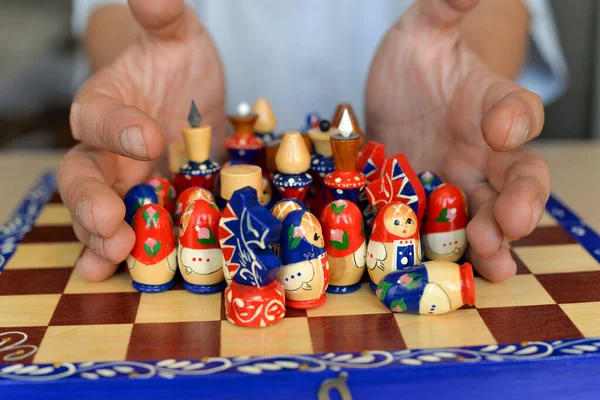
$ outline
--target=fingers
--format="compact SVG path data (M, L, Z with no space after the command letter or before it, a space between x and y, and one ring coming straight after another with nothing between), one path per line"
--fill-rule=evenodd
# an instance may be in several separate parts
M443 30L455 27L457 31L461 22L466 15L477 6L480 0L420 0L414 6L412 10L415 16L411 22L416 25L426 24L431 28Z
M508 249L502 249L490 257L484 259L471 248L468 253L468 257L471 262L476 268L479 273L486 279L492 282L499 282L507 280L516 274L517 266Z
M70 119L72 131L74 138L94 147L107 150L114 153L140 160L156 159L161 153L163 146L163 137L159 125L145 113L136 107L125 105L121 102L107 95L95 92L93 87L97 86L99 81L108 78L100 74L93 78L90 84L83 87L73 103L71 109Z
M485 90L483 101L483 115L481 127L485 141L495 151L506 151L518 148L541 133L545 118L543 104L539 96L519 86L510 80L498 78Z
M197 33L203 29L197 18L193 14L184 4L184 0L155 0L151 1L143 0L129 0L129 5L133 15L136 20L145 30L149 34L159 39L168 40L183 40Z
M96 253L91 248L87 247L84 251L78 262L76 267L84 278L93 282L99 282L105 280L115 273L118 265L102 257Z
M135 234L133 230L125 221L121 221L114 235L104 238L91 233L75 220L73 224L75 235L79 240L98 255L114 264L117 264L125 260L133 248L135 240Z
M549 168L544 160L527 150L522 149L506 153L491 153L486 168L492 186L500 193L494 208L494 215L505 236L511 240L516 240L531 233L535 228L541 219L545 205L550 195L551 185Z
M480 258L485 258L490 257L497 253L501 248L506 246L503 233L499 225L496 220L494 213L495 205L498 195L488 184L482 184L481 186L473 190L469 198L472 218L466 228L467 237L471 250L478 254Z

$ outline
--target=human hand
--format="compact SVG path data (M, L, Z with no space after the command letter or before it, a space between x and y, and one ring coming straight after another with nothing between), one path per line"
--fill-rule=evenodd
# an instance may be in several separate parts
M404 152L417 172L428 169L438 172L444 181L457 185L466 192L472 218L467 228L470 260L482 276L492 281L502 281L516 274L516 265L507 247L510 242L529 234L539 222L550 192L550 178L548 166L542 159L522 147L540 134L544 121L543 104L538 96L493 73L461 39L460 24L467 13L475 8L479 0L417 0L388 33L382 42L372 64L366 90L366 131L370 139L385 143L388 153Z
M71 109L70 122L74 138L82 142L69 152L58 169L58 186L62 198L72 215L74 231L77 237L86 247L77 265L82 275L91 281L101 281L113 274L118 264L126 258L134 244L135 236L131 227L124 221L125 209L122 197L132 187L158 172L166 172L166 158L163 151L164 145L181 137L181 131L187 124L187 117L192 99L196 102L205 123L213 126L213 155L219 156L217 150L223 151L226 129L223 68L212 40L191 9L187 8L182 0L130 0L129 4L133 15L143 30L142 36L124 51L113 64L93 75L77 94Z

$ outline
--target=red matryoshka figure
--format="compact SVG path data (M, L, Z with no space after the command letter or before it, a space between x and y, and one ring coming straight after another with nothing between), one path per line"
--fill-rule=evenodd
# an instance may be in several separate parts
M321 216L321 224L330 266L331 278L327 291L331 293L337 293L341 294L354 292L360 288L360 281L363 275L366 262L366 239L361 210L353 203L346 200L336 200L325 207Z
M159 203L162 206L172 215L174 214L175 208L177 198L175 189L169 180L163 177L158 176L152 177L146 182L154 187L155 191L156 191Z
M439 260L456 262L462 258L467 248L466 227L469 221L467 207L467 201L465 196L459 188L450 184L442 184L432 191L428 199L427 214L422 232L422 239L426 258L433 260Z
M132 224L135 232L136 240L133 248L126 260L127 267L133 279L133 287L137 290L143 292L160 292L168 290L173 286L175 273L177 268L175 238L173 234L171 217L164 207L156 204L148 204L141 207L134 216Z
M367 249L367 264L369 275L372 281L371 288L375 291L377 285L385 275L393 271L407 269L421 262L421 252L418 220L415 211L409 206L401 202L393 202L381 208L374 221L372 234Z
M223 272L223 254L219 244L218 231L221 214L216 204L205 200L197 200L190 203L185 209L180 221L178 261L180 271L184 279L184 286L187 290L195 293L204 294L219 292L225 289L226 285Z
M215 203L215 199L212 193L206 189L198 187L191 187L184 190L179 196L175 207L174 216L174 226L176 233L176 237L179 229L180 221L183 212L190 203L196 200L205 200L209 202Z

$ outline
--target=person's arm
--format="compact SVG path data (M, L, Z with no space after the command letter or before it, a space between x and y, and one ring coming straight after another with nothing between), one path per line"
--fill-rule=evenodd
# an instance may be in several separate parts
M477 53L484 63L490 67L493 72L506 78L513 79L518 75L526 59L528 39L529 14L527 8L521 0L482 0L480 4L469 14L465 18L461 26L464 41Z
M99 8L90 16L85 35L85 46L88 57L89 64L94 72L110 64L122 53L124 49L136 39L141 32L141 28L134 18L127 6L115 4L108 4Z

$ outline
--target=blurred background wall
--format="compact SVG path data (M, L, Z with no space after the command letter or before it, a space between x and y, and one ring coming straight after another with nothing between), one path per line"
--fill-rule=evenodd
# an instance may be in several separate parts
M74 41L71 34L71 0L0 0L0 148L65 148L73 145L68 125L68 117L70 100L78 83L85 79L85 71L78 67L78 61L84 57L79 44ZM541 140L566 139L600 139L600 100L600 3L596 0L551 0L562 46L567 59L570 77L567 90L561 98L547 106L546 124Z

